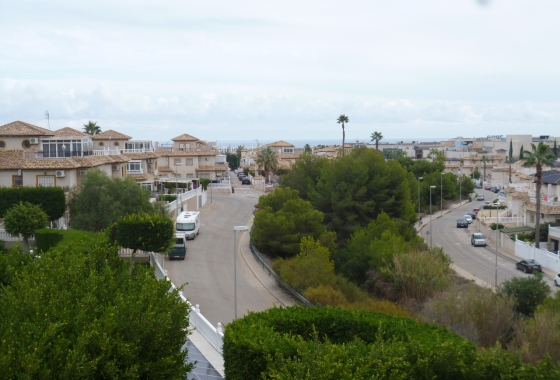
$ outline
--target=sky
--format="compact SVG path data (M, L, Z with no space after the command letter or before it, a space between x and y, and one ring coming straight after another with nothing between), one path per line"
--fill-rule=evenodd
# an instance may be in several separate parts
M185 132L207 141L244 140L341 139L343 130L336 120L343 113L350 118L345 126L347 140L367 140L374 131L380 131L386 139L439 138L514 134L557 135L560 125L560 0L419 0L282 1L98 0L89 2L60 0L3 0L0 4L0 125L19 120L48 128L45 111L49 112L51 130L68 126L80 130L87 121L96 121L102 130L113 129L139 139L167 141Z

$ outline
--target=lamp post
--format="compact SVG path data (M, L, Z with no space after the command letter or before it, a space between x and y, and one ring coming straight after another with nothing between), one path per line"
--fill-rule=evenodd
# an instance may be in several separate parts
M443 214L443 181L442 183L443 175L446 173L442 172L440 176L440 187L441 185L440 194L440 200L441 204L440 205L440 210L442 216Z
M495 266L495 287L499 286L498 285L498 243L499 223L499 210L497 205L496 208L496 216L497 220L496 225L496 247Z
M178 184L178 174L179 173L175 172L176 182L176 211L177 217L179 214L179 201Z
M237 246L237 232L240 231L247 231L250 229L246 226L234 226L233 231L234 229L234 319L237 319L237 291L236 268Z
M418 216L420 221L420 181L424 180L423 179L423 177L418 177Z
M431 186L430 187L430 248L431 250L433 246L432 245L432 198L431 193L432 189L436 187L437 186L433 185Z

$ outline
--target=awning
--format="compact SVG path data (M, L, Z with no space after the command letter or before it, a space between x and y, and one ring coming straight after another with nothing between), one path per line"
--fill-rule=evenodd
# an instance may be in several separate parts
M508 233L514 233L530 231L534 231L535 229L534 227L524 226L518 226L520 227L516 227L504 228L498 231Z

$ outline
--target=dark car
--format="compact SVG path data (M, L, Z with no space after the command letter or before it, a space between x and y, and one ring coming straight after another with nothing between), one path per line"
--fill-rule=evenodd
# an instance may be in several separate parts
M242 185L250 185L251 183L251 182L249 178L244 178L242 181Z
M468 212L467 215L471 216L471 217L473 220L476 219L477 213L473 211L474 212Z
M542 268L541 266L536 260L532 259L528 259L526 260L520 260L522 261L516 263L516 269L521 270L522 270L526 273L532 273L536 271L542 272Z
M463 218L461 218L457 220L457 228L468 228L469 224L467 219Z

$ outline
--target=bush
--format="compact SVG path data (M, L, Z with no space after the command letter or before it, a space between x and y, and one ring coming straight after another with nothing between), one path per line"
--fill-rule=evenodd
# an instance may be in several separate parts
M44 228L35 231L35 238L37 250L39 252L46 252L52 247L56 246L58 242L60 242L63 238L62 230Z
M468 364L474 362L476 357L475 345L456 335L432 325L418 323L412 319L356 310L343 310L329 307L313 308L292 307L270 309L264 312L250 314L229 324L225 332L223 350L226 379L295 378L300 379L383 378L400 373L400 378L428 379L441 378L466 379L469 374Z
M451 331L458 334L483 347L492 347L498 342L504 346L509 342L515 322L514 303L512 299L499 296L490 290L475 286L469 286L465 288L455 287L447 291L438 293L424 305L422 313L427 320L442 326L448 326Z
M40 206L43 211L47 214L48 220L52 221L58 219L64 215L66 202L64 191L61 187L17 187L13 188L0 188L0 218L4 217L8 209L21 202L28 202L32 204Z
M177 196L175 195L166 194L161 196L161 201L170 202L175 201L177 198Z
M498 294L513 298L515 303L515 309L517 312L526 316L532 316L536 308L541 305L550 293L550 289L548 285L544 280L542 274L538 273L531 277L515 277L501 284L497 290Z
M490 229L492 230L496 230L496 223L491 223L489 226ZM498 230L504 229L506 227L502 224L498 224Z

